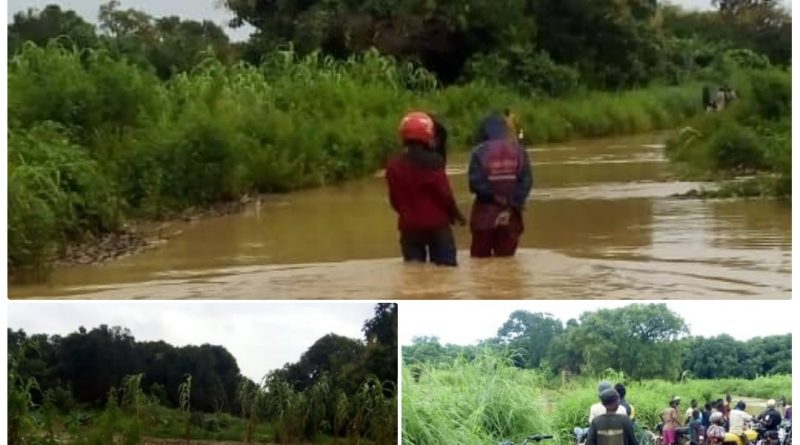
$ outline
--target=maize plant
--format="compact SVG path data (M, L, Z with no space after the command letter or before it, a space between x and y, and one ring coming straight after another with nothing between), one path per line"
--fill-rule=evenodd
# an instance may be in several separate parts
M180 410L184 413L185 423L185 437L187 445L191 443L191 410L190 406L191 398L191 389L192 375L186 374L184 382L180 384L178 389L179 395L179 402Z

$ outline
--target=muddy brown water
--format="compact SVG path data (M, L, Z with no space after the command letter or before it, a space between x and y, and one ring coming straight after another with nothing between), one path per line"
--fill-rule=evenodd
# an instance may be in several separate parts
M183 234L156 249L105 264L57 268L46 284L11 286L11 298L280 298L364 298L484 298L791 298L791 210L787 204L765 199L698 200L671 197L708 184L674 181L663 153L664 133L629 137L580 141L530 149L536 184L525 214L526 228L517 257L506 259L472 260L468 257L469 231L456 227L460 267L453 269L404 264L399 258L395 216L388 205L382 174L349 183L265 198L241 213L197 221L181 227ZM448 171L462 210L468 213L470 200L466 176L467 153L452 154Z

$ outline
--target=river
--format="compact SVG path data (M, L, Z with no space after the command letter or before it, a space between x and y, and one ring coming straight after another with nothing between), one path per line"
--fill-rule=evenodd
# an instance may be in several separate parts
M529 149L534 168L535 186L526 213L526 228L517 257L504 259L471 260L468 255L469 231L456 227L460 266L454 269L404 264L399 258L395 217L387 202L382 173L358 181L264 198L240 213L182 224L182 235L153 250L103 264L57 268L46 284L10 286L10 298L212 298L295 299L314 298L401 299L476 298L487 299L612 298L651 299L674 298L791 298L791 210L787 204L765 199L698 200L671 197L703 184L673 180L663 152L664 133L616 138L578 141ZM454 153L449 161L448 172L464 214L468 214L470 199L466 182L467 153Z

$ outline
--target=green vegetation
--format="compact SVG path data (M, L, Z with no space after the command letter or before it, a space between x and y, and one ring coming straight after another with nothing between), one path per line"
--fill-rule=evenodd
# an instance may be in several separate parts
M365 341L330 334L321 338L302 355L299 361L270 372L258 383L241 375L235 360L223 347L208 345L176 348L163 342L137 342L123 329L102 327L88 331L83 329L66 337L39 335L29 337L22 331L9 331L8 413L9 427L8 443L12 445L43 445L57 443L72 445L94 445L114 443L138 445L147 437L192 440L209 439L251 442L297 443L304 442L384 445L395 442L397 433L396 383L397 305L378 304L374 317L364 323Z
M248 193L280 192L358 177L375 170L396 146L395 126L403 111L415 107L430 108L445 116L455 142L463 149L473 138L475 125L486 111L509 103L516 108L529 136L537 142L565 140L572 137L600 136L671 128L695 113L697 86L659 87L619 94L594 93L574 98L529 102L507 90L480 84L431 90L436 82L427 72L397 64L373 51L341 62L315 54L301 59L292 53L276 53L260 67L241 65L226 67L212 60L189 74L182 74L162 83L153 75L102 52L77 52L54 45L39 47L28 45L10 61L9 210L9 267L14 272L41 277L67 244L119 229L126 219L161 217L189 206L199 206L236 199Z
M533 369L552 375L598 375L611 368L638 379L653 378L677 380L688 376L705 379L736 378L752 379L760 376L791 373L791 334L751 339L743 343L725 334L710 338L690 336L684 320L668 309L665 304L633 304L622 308L585 312L579 318L564 323L548 314L514 311L498 332L497 336L483 341L477 346L441 345L436 337L419 337L414 340L414 344L403 348L404 363L411 366L422 364L449 363L460 357L475 358L483 348L514 352L510 357L518 368Z
M740 71L734 78L741 97L722 113L711 113L698 116L672 138L668 146L668 152L672 158L686 165L688 174L693 177L706 177L710 174L718 178L727 178L745 175L755 177L749 180L733 182L726 185L718 195L761 195L785 197L791 197L791 72L773 68Z
M235 14L234 24L250 23L257 31L244 43L231 43L217 25L171 17L155 18L112 1L100 7L98 28L57 5L16 14L9 30L9 269L14 279L43 279L67 246L123 230L133 220L169 217L187 208L234 201L248 194L282 192L355 178L375 171L396 147L395 129L400 115L411 108L430 109L443 118L460 150L471 145L477 121L491 110L514 107L530 141L537 143L675 128L699 112L702 82L728 82L743 92L740 109L705 119L717 132L696 123L708 148L694 149L684 140L675 159L698 157L699 169L740 167L740 159L756 160L743 166L780 174L776 193L789 190L788 109L784 102L784 68L769 68L766 87L757 90L763 79L738 73L740 67L788 67L791 17L772 1L720 0L719 11L694 13L644 0L573 3L552 0L511 2L499 7L491 0L470 0L457 5L444 2L249 1L228 0L221 2Z
M461 357L451 362L424 365L415 372L407 365L403 371L403 445L414 445L445 443L496 443L505 439L517 440L535 433L556 434L554 445L571 444L571 432L574 426L588 426L588 408L597 401L596 385L601 378L614 383L621 382L627 386L627 399L634 407L638 425L653 428L657 422L657 416L674 394L686 400L696 399L702 403L724 397L728 392L736 397L791 398L791 376L779 375L748 380L740 379L695 380L687 378L679 382L660 380L635 380L621 373L607 371L595 377L559 378L535 369L522 369L514 366L516 358L511 353L483 348L472 358Z
M639 426L655 427L658 414L675 394L686 400L696 399L702 404L725 396L791 399L791 335L754 338L743 343L725 335L711 338L691 337L683 319L662 304L633 304L625 307L587 312L565 324L547 314L516 310L498 330L497 336L471 346L441 345L435 337L418 337L411 346L403 347L403 445L447 443L496 443L504 439L517 440L536 433L555 434L554 445L566 445L572 442L571 433L575 426L587 427L589 407L597 401L597 385L600 380L624 384Z

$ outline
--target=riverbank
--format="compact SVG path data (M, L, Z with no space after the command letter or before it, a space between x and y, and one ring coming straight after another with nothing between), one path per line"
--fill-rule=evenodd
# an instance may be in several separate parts
M782 68L742 70L733 78L739 92L739 98L720 112L703 113L692 119L668 141L667 152L671 160L677 163L685 178L692 179L712 179L725 182L715 193L702 194L707 197L754 196L768 196L791 200L791 72Z
M235 202L247 194L287 192L371 175L397 147L396 124L403 113L413 107L434 110L451 130L452 151L467 150L478 120L491 110L514 107L532 144L673 128L698 112L698 85L667 87L657 86L629 92L593 92L570 98L532 100L503 89L478 83L438 88L429 73L397 64L372 52L336 63L316 55L302 59L296 56L268 61L261 68L242 64L227 68L212 60L191 72L161 82L153 74L101 52L76 53L53 45L44 48L28 46L9 62L9 269L18 276L46 277L54 261L65 254L68 245L102 238L106 233L119 233L128 221L157 219L190 207L204 208L218 202ZM70 88L63 88L64 80L69 79Z

